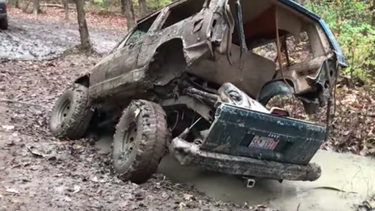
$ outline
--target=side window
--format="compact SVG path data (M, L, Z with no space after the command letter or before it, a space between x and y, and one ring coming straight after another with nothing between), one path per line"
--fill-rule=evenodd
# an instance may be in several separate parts
M283 67L287 67L310 60L314 57L312 52L311 45L307 32L301 32L298 37L293 35L286 38L281 38L281 42L282 48L281 47L282 58L282 63ZM275 62L278 67L277 56L277 48L275 42L271 42L273 43L268 43L258 47L254 48L252 52L269 59Z
M275 43L273 42L271 43L267 43L259 46L252 49L254 53L265 58L269 59L273 61L275 61L277 54L277 48Z
M126 43L126 45L130 45L135 43L136 42L142 37L146 34L147 34L147 31L143 31L143 30L136 29L130 36Z
M311 45L308 34L306 32L302 32L297 36L290 36L286 39L287 49L290 65L292 65L308 61L314 58L314 56L312 50ZM285 54L283 51L284 55L284 59L285 58Z
M170 13L163 25L161 29L163 29L173 25L196 14L200 12L202 9L205 2L205 0L193 0L191 1L186 1L178 5L177 5L170 9Z
M144 20L142 20L137 24L136 28L134 28L132 33L129 37L124 45L130 45L135 43L141 38L145 35L146 35L152 25L156 19L159 14L160 13L155 13L150 17Z

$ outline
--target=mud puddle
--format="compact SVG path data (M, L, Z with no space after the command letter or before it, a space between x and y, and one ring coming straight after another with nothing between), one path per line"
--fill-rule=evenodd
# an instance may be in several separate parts
M78 28L74 26L70 26L58 21L44 20L29 20L18 18L11 18L10 21L8 30L0 32L0 59L11 59L34 60L50 59L58 56L66 50L79 44L80 40L79 35ZM105 30L103 29L89 28L90 40L96 52L102 55L106 54L114 47L124 34L124 32L111 30L112 31Z
M324 151L320 150L312 160L322 166L322 173L321 179L314 182L300 182L284 181L281 183L271 180L257 180L255 187L249 189L245 187L243 181L232 176L213 172L209 172L190 167L186 167L179 165L170 154L163 159L159 167L159 172L165 175L173 181L192 185L200 191L215 199L227 202L255 204L266 203L285 211L296 210L310 211L314 210L325 211L350 211L355 210L355 205L361 203L364 198L375 193L375 164L373 159L358 156L350 154L342 154ZM102 153L109 152L112 136L108 135L99 140L96 145Z

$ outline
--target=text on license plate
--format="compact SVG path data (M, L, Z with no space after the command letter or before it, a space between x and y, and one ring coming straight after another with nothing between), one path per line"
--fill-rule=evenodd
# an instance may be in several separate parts
M274 150L277 145L279 141L271 138L258 136L255 136L251 142L249 146L250 147L255 147L269 149Z

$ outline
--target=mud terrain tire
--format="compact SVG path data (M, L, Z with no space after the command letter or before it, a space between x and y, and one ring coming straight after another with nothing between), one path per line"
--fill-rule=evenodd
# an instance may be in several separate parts
M8 28L8 18L4 18L3 20L0 20L0 29L3 30L7 30Z
M84 86L79 84L75 84L73 88L66 90L59 98L55 104L51 114L50 123L50 129L53 135L60 139L65 139L76 140L82 138L85 134L89 125L92 116L92 112L88 104L88 88Z
M160 105L144 100L136 100L131 102L129 106L124 111L118 124L117 124L113 142L113 166L120 179L124 181L131 181L138 184L146 182L156 171L161 160L166 153L166 148L170 138L170 133L167 124L165 112Z

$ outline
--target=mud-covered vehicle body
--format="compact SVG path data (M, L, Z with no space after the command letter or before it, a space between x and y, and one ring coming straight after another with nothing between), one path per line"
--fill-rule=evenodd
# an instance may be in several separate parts
M281 109L266 109L266 105L271 98L278 95L293 95L302 101L307 113L313 113L328 103L340 67L345 67L345 61L340 49L331 32L323 20L303 7L289 0L179 0L140 20L110 54L93 67L90 73L78 78L71 89L67 90L58 100L52 112L51 121L51 131L58 138L79 139L89 130L108 123L117 123L113 146L113 162L116 172L125 180L144 182L155 172L162 157L169 151L182 165L195 165L204 169L242 176L267 178L281 180L317 180L322 172L318 165L309 163L326 137L326 127L314 123L292 119ZM298 47L290 47L290 43L297 42L301 34L308 43L310 54L302 61L292 61L290 51ZM272 59L260 55L259 51L272 49L276 49Z

